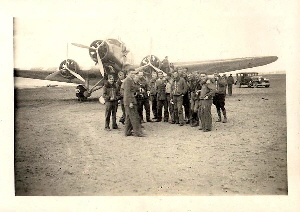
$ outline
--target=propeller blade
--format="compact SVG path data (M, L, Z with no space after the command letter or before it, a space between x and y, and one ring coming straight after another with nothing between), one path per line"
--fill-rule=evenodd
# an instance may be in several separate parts
M44 79L49 80L50 80L50 79L55 77L57 75L61 73L60 69L59 71L57 71L49 75Z
M134 70L138 71L150 65L150 63L148 63L145 65L137 68Z
M158 68L154 66L150 63L150 66L158 72L163 72L165 76L167 74Z
M70 43L73 45L79 47L88 49L97 50L97 48L88 46L82 44L74 43ZM100 43L100 45L101 45L101 44Z
M97 58L98 62L98 66L101 74L102 76L103 78L104 76L104 68L102 62L98 53L98 50L96 50ZM98 49L100 47L99 45Z
M74 76L80 80L84 82L85 82L85 79L83 78L78 74L71 70L67 67L65 68Z

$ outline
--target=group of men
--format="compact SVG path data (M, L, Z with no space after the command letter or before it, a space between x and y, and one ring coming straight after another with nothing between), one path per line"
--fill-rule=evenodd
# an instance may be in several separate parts
M109 102L106 107L106 122L105 129L110 130L109 125L110 114L112 114L112 126L114 129L118 128L116 121L117 102L112 109L110 101L120 101L123 114L119 121L125 125L125 136L130 136L132 135L140 137L145 136L142 130L144 122L167 122L181 126L188 124L192 127L199 126L199 130L207 132L212 130L212 122L211 107L213 103L216 107L218 116L218 122L227 123L227 117L225 105L226 90L228 86L228 94L232 96L232 90L233 78L231 74L227 79L225 73L222 77L217 73L214 74L214 78L209 78L206 73L188 73L188 68L178 68L176 69L170 68L166 75L163 71L160 72L152 71L152 77L149 79L145 77L143 71L137 71L132 68L127 71L127 78L124 72L119 72L118 78L115 82L115 86L105 85L103 95L106 101ZM108 91L110 87L115 87L115 93ZM150 108L152 111L153 119L150 118L151 114ZM113 80L111 75L108 81ZM144 109L146 115L144 120ZM114 98L108 98L109 95Z

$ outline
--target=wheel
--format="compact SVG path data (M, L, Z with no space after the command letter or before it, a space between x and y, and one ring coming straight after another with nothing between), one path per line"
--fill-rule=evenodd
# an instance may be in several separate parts
M268 88L271 86L269 85L264 86L267 88Z

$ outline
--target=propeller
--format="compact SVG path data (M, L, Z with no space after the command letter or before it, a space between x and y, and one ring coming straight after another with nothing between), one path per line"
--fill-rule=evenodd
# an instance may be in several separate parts
M58 71L57 71L49 75L44 79L49 80L59 74L61 74L61 70L60 70Z
M74 76L80 80L84 82L85 82L85 79L80 76L80 75L73 71L68 68L68 62L69 64L68 59L68 43L67 41L67 45L66 58L66 62L64 67L63 68L67 70Z
M95 50L97 58L97 61L98 67L102 76L104 77L104 69L103 64L100 58L98 50L100 47L104 45L107 39L105 40L103 40L97 48L89 46L88 46L81 44L76 43L72 43L72 45L82 48L90 49Z
M85 79L80 76L80 75L73 71L68 68L66 64L66 67L63 67L66 69L74 76L80 80L84 82L85 82Z
M95 50L97 50L97 48L88 46L81 44L75 43L71 43L72 45L82 48L90 49Z

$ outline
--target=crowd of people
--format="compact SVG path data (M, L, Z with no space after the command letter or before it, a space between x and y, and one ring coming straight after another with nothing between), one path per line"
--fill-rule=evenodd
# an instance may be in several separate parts
M227 123L227 115L225 107L225 98L228 90L228 95L232 95L232 85L234 82L232 75L227 78L226 73L221 76L216 72L213 78L209 78L205 72L197 72L189 73L187 68L177 68L169 67L169 69L163 69L167 72L157 72L153 70L151 77L146 77L141 69L139 72L132 68L126 72L120 71L118 74L118 79L114 79L113 75L108 75L108 79L103 88L103 97L105 100L106 109L105 114L105 129L110 131L110 117L112 117L112 129L118 129L116 118L116 114L119 102L122 110L122 115L119 121L125 125L125 136L136 136L141 137L145 136L142 130L144 122L167 122L171 124L178 124L179 126L188 125L192 127L197 127L204 132L212 131L212 121L211 106L215 105L218 116L217 122Z

